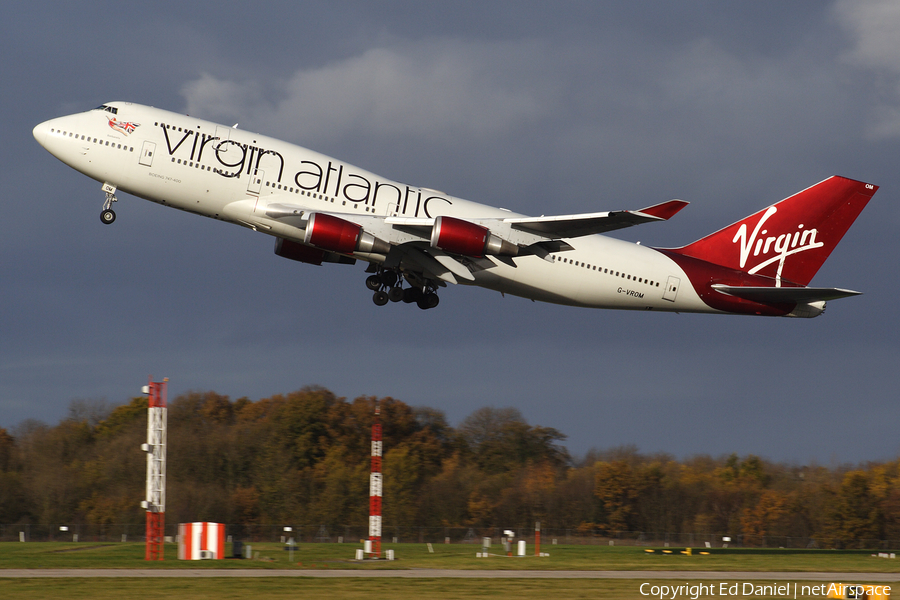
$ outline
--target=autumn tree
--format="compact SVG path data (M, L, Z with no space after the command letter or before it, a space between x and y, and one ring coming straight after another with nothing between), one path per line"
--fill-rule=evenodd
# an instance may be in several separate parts
M371 428L377 402L383 429L384 527L407 539L411 527L530 528L537 519L548 529L571 529L594 535L619 531L721 535L740 534L745 545L759 545L772 536L812 538L822 547L869 544L872 539L900 539L900 461L831 468L775 464L755 456L694 456L679 461L664 454L644 455L631 445L591 452L575 462L562 444L566 436L552 428L528 424L516 408L485 408L474 411L455 429L440 410L410 406L398 399L363 396L348 401L321 387L309 387L255 401L207 392L183 393L168 404L168 522L203 520L223 522L235 527L278 523L302 526L367 527ZM73 401L65 418L55 426L28 420L10 431L0 429L0 521L43 524L85 523L101 532L117 523L141 523L147 455L139 447L146 437L147 399L140 396L116 408L97 401Z
M845 474L835 496L835 500L830 515L830 528L832 533L843 542L858 545L865 539L874 539L878 537L879 513L879 508L878 504L871 494L869 473L862 470L854 470Z
M628 531L633 529L635 517L637 512L637 502L639 489L638 479L632 467L626 461L619 460L610 462L600 462L596 464L595 486L594 493L601 500L603 511L602 527L609 531Z

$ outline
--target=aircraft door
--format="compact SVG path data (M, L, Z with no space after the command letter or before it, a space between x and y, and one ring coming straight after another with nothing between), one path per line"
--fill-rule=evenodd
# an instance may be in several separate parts
M256 169L249 179L247 193L259 196L264 178L264 171Z
M678 288L680 284L680 278L672 276L669 276L667 280L666 287L663 295L663 299L673 302L676 300L677 292Z
M143 144L139 160L139 164L150 167L152 165L153 155L155 151L156 144L154 142L146 141Z

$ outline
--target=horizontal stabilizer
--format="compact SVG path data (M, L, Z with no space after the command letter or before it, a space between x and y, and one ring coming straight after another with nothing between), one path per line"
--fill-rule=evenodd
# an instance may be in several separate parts
M798 303L806 303L832 300L861 294L861 292L837 288L782 287L731 286L720 284L713 284L711 287L718 292L756 302L771 304Z

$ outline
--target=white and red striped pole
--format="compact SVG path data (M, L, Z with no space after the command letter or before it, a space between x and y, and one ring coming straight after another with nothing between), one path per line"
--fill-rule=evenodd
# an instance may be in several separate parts
M142 449L147 453L147 466L146 499L140 504L147 510L145 560L163 560L166 489L167 396L167 377L161 382L153 382L151 377L148 385L142 390L149 396L148 407L148 416L147 443L142 445Z
M382 429L380 421L380 409L377 399L375 405L375 416L372 428L372 439L370 483L370 502L369 537L371 544L371 554L376 558L380 558L381 550L382 524L382 474L381 470L382 456Z

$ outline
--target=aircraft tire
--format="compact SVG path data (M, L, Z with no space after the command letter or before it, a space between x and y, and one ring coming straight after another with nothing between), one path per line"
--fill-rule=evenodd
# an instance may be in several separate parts
M398 302L404 299L405 296L403 288L399 286L395 286L390 288L388 292L388 297L391 302Z
M430 309L436 307L439 303L439 298L435 293L429 293L422 296L417 302L418 308L425 310Z
M116 215L114 211L109 209L101 211L100 218L103 224L111 224L116 220Z
M388 303L388 294L385 292L380 290L373 293L373 302L378 306L383 306Z
M382 284L381 279L376 275L372 275L366 278L366 285L370 290L375 291L379 290Z
M413 303L418 301L422 296L422 291L416 288L406 288L403 292L403 297L402 299L404 303Z

